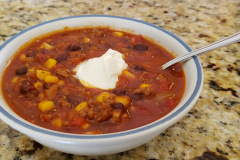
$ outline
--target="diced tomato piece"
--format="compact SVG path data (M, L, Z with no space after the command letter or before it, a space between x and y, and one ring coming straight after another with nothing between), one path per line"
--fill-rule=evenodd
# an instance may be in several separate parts
M47 61L48 57L46 54L37 54L37 58L38 62L42 64Z
M141 35L137 35L133 37L136 45L137 44L144 42L143 41L143 37Z
M84 58L69 58L69 61L72 65L77 64L78 64L83 61Z
M87 121L83 118L79 117L76 117L72 118L70 122L70 126L79 127L83 126L86 122Z
M38 79L36 75L32 75L30 76L34 82L37 82Z
M159 83L159 90L164 91L170 90L170 88L172 84L172 83L165 79L163 81L162 79Z

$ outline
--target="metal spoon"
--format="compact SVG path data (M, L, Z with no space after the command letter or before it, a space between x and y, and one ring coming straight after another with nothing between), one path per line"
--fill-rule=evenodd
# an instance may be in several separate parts
M240 32L238 32L230 36L213 43L201 48L197 49L186 54L173 59L169 61L163 65L162 64L162 68L163 70L174 64L178 62L182 62L187 60L191 58L191 57L195 55L199 55L216 49L229 45L233 43L240 42Z

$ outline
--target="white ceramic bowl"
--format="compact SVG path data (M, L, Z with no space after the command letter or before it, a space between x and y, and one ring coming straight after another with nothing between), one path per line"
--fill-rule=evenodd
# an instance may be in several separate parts
M58 132L46 129L35 125L23 119L11 110L1 94L0 99L0 118L6 123L17 130L27 135L38 142L44 145L57 150L73 154L90 155L99 155L116 153L130 149L143 144L147 142L155 137L182 118L193 106L196 102L202 89L203 77L201 66L197 57L193 57L192 59L187 61L183 65L186 77L186 89L182 99L178 106L172 111L161 119L147 125L134 129L122 132L99 135L81 135ZM181 55L186 53L191 50L181 39L169 32L163 29L148 23L133 19L121 17L100 15L89 15L85 16L79 16L63 18L45 22L29 28L12 37L0 47L0 76L1 78L4 71L4 69L13 55L19 47L33 38L52 31L62 29L66 26L73 27L96 26L109 26L114 29L128 31L145 36L149 37L161 45L169 51L177 55Z

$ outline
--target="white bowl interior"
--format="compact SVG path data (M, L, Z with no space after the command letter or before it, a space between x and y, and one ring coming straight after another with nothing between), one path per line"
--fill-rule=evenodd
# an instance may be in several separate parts
M136 34L140 34L150 38L165 48L169 51L177 55L182 55L187 53L189 48L187 49L185 44L181 43L179 39L173 35L150 24L146 24L142 22L136 20L132 20L127 18L123 18L104 16L89 16L83 17L73 17L55 20L50 23L46 22L28 29L15 36L1 46L0 51L0 68L3 68L0 71L0 75L2 75L6 66L13 55L21 46L33 38L49 32L62 29L66 26L70 27L74 27L101 26L109 26L114 29L127 31ZM179 105L171 112L167 115L158 121L160 121L170 116L180 109L184 105L188 105L185 109L169 120L169 123L165 123L159 124L159 128L150 128L154 131L159 130L160 126L163 130L171 125L181 118L190 110L192 106L196 101L200 92L202 84L202 72L201 67L197 67L196 63L197 59L194 60L192 59L184 63L183 66L185 72L186 80L186 87L185 92L181 101ZM32 126L45 130L47 130L40 127L36 127L36 126L26 121L15 114L9 107L4 100L3 96L0 96L0 104L3 109L4 110L20 121L30 126ZM15 128L30 136L29 134L30 128L26 128L10 118L4 115L5 113L0 113L3 120L10 125ZM37 137L38 133L32 133L32 138L36 134ZM198 84L198 90L195 89ZM0 84L0 88L2 91L2 87ZM192 97L193 94L197 97ZM151 133L151 130L146 131ZM189 101L190 96L192 100ZM23 129L26 131L22 131Z

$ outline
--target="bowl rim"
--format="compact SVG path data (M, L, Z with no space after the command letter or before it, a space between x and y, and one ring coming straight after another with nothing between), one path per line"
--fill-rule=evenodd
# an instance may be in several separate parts
M179 115L183 111L188 108L190 104L194 101L195 98L199 93L202 87L203 81L203 76L201 64L196 56L195 56L191 59L193 59L197 69L197 80L195 88L192 94L188 100L177 110L173 113L167 117L155 121L149 124L136 128L129 130L113 133L102 134L92 135L76 134L61 132L56 131L37 126L37 125L32 124L32 125L25 123L7 112L1 105L0 108L0 112L9 119L19 125L32 131L40 133L45 135L54 136L61 138L78 139L97 139L123 137L127 135L133 135L140 132L155 128L157 126L162 125L171 120L173 121L173 118ZM150 23L143 21L131 18L118 16L108 15L80 15L76 16L72 16L54 19L52 20L43 22L23 30L10 38L6 41L0 46L0 51L9 43L26 32L33 29L44 25L50 23L64 20L69 19L78 18L97 17L110 18L114 18L133 21L139 23L150 26L163 32L170 36L179 42L182 46L186 48L189 52L192 51L190 47L182 40L172 33L162 28Z

